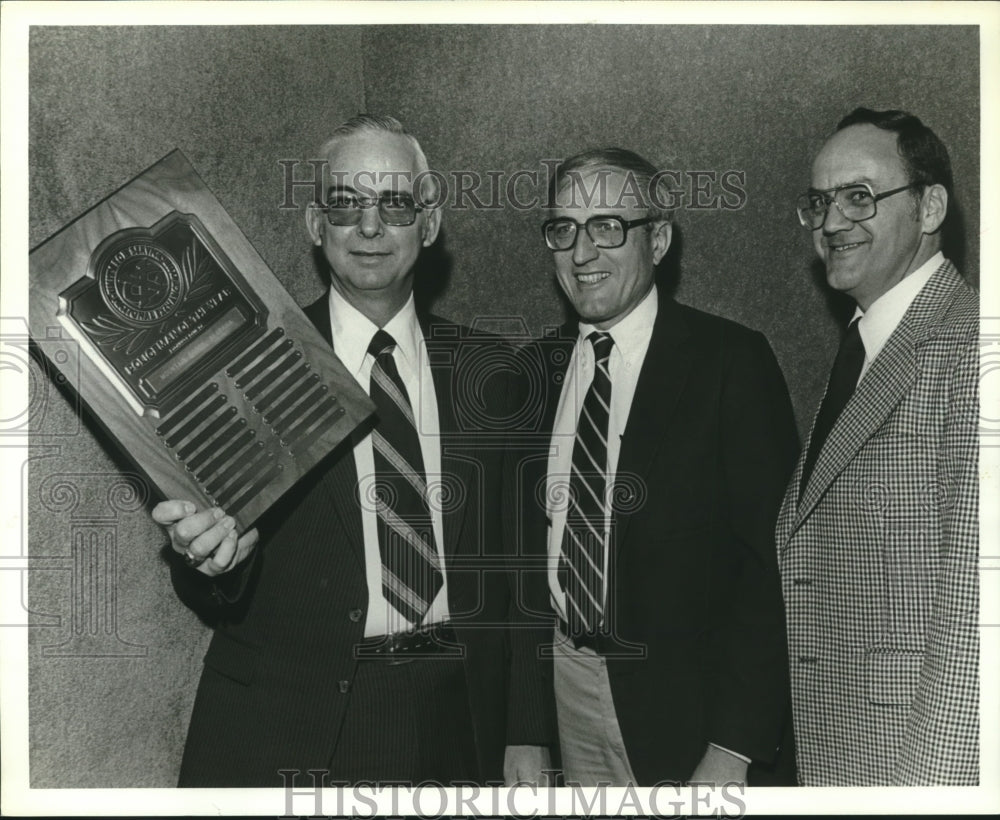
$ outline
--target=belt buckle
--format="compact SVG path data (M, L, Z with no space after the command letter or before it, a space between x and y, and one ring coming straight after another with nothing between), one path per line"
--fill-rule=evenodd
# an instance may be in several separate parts
M414 657L406 657L404 652L397 652L391 648L387 654L386 666L396 666L411 663L414 661Z
M414 659L406 656L408 651L407 646L408 639L413 637L412 633L407 633L395 633L389 637L387 650L384 655L386 665L395 666L412 663Z
M398 665L412 662L413 658L401 657L403 644L396 635L386 634L379 640L374 638L363 641L355 647L355 657L360 661L372 661L392 665Z
M377 660L387 665L399 665L413 662L416 658L440 654L450 647L454 638L449 627L436 624L411 631L388 634L380 642L363 646L357 657L362 660Z

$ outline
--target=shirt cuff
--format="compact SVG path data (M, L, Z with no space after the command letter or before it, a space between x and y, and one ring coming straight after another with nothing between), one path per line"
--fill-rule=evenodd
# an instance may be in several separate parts
M715 743L709 742L709 745L712 746L737 758L749 765L752 762L750 758L719 745Z

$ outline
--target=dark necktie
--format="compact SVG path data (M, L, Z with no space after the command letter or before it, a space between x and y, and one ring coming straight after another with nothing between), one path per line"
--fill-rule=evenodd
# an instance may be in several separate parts
M859 319L855 319L851 324L843 338L834 363L827 389L816 420L805 462L800 485L800 498L804 493L813 469L825 442L837 419L855 390L865 359L865 349L859 331Z
M393 359L394 339L382 329L374 335L368 351L375 359L370 377L370 396L376 406L378 422L372 433L376 484L375 498L379 545L382 563L382 591L391 605L415 625L419 624L444 582L427 501L426 479L420 445L410 401Z
M596 331L587 336L594 349L595 362L594 375L579 417L573 451L566 522L562 538L559 580L566 596L566 609L569 633L574 636L596 632L604 613L603 589L605 568L607 460L607 443L611 389L608 361L614 342L609 334Z

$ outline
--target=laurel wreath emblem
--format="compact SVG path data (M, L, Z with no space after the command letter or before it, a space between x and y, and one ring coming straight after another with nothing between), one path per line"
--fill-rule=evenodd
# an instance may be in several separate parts
M109 314L101 314L91 321L82 323L83 328L99 346L108 347L114 352L124 350L127 355L132 355L141 350L165 331L169 325L178 323L188 313L200 305L201 299L213 289L212 264L214 260L207 254L199 251L198 243L193 240L183 253L180 265L180 272L183 289L186 293L181 306L161 322L155 325L141 328L124 324Z

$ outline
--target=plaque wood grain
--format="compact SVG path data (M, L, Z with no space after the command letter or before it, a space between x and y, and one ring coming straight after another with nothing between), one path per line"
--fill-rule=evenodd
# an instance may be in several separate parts
M95 419L111 434L164 498L191 499L201 508L217 504L234 516L241 531L247 528L304 474L370 415L374 406L180 151L175 150L35 248L30 254L29 329L36 347L77 391Z

